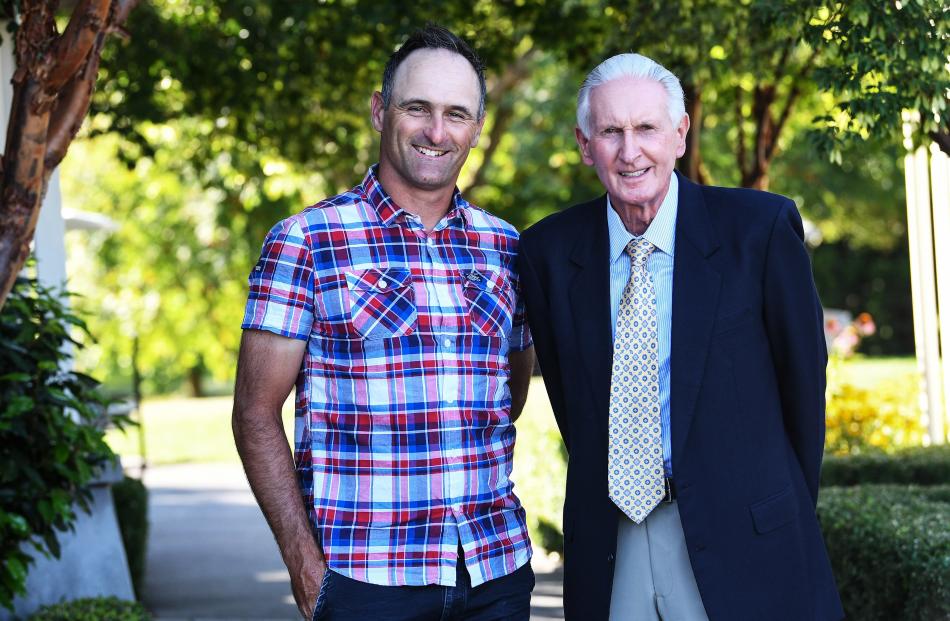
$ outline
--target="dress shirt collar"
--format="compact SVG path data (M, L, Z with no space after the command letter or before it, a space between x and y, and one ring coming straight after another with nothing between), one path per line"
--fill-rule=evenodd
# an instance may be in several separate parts
M401 215L410 218L414 216L397 204L384 189L377 176L378 164L374 164L367 172L361 184L362 189L367 201L376 211L385 227L395 223ZM456 186L452 196L450 209L435 228L440 229L456 224L463 228L466 222L470 221L470 215L467 211L471 208Z
M671 177L669 189L654 219L643 234L657 249L671 256L674 254L675 227L678 203L678 179L674 171ZM626 246L635 236L627 230L619 215L613 208L608 194L607 199L607 222L608 222L610 262L614 262L624 255Z

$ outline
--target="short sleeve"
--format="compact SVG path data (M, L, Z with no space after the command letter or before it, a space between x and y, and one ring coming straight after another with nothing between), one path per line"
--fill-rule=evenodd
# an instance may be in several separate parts
M313 265L310 250L300 225L294 220L285 220L274 227L267 235L258 261L249 276L249 291L242 328L268 331L291 338L305 340L309 338L313 320L313 302L314 282Z

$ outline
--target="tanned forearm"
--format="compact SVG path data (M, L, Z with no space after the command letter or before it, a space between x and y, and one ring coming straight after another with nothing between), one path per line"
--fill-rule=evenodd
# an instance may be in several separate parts
M255 411L242 409L236 400L232 423L236 444L252 491L274 535L285 563L291 573L313 562L324 564L323 552L317 546L297 482L291 450L281 423L280 412Z
M292 387L302 360L304 343L261 332L248 331L243 336L239 358L232 423L236 446L244 467L252 491L273 533L290 576L293 593L301 615L306 618L311 614L326 568L324 556L314 537L298 484L290 446L281 422L281 407Z
M511 397L511 420L515 422L521 414L526 402L531 378L535 363L534 347L530 347L526 350L519 352L510 352L509 357L510 374L509 385Z

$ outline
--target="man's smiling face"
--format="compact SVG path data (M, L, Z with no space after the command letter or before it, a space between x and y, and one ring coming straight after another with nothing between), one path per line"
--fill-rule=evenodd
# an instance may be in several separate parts
M443 49L421 49L411 53L396 69L389 109L384 109L380 93L374 94L372 105L373 125L381 134L380 167L391 183L395 182L404 191L418 190L431 191L455 186L460 170L471 148L477 144L483 121L478 117L480 93L477 75L467 60L460 55ZM391 195L397 188L386 187Z
M585 136L580 129L576 132L584 163L595 168L616 209L643 208L655 214L666 195L676 160L685 152L685 139L689 126L688 117L684 116L677 125L673 125L667 107L667 93L660 83L650 79L620 77L595 87L590 94L590 136Z

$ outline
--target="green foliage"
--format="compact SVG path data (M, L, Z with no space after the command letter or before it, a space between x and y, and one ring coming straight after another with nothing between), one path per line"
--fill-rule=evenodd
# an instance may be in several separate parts
M900 133L903 110L913 110L921 120L915 138L940 133L950 140L950 118L947 93L950 88L950 74L945 67L950 53L950 21L945 0L907 0L895 2L881 2L877 0L850 0L833 2L818 2L829 17L824 23L811 23L803 32L804 40L815 46L830 43L830 53L814 74L816 85L837 95L836 112L818 120L826 125L817 137L819 146L832 150L840 148L845 141L863 140L874 134Z
M812 75L842 58L840 37L805 37L818 27L832 28L841 14L814 0L729 2L717 0L665 3L647 0L520 1L515 3L422 1L394 4L366 0L274 3L257 0L188 0L172 3L143 3L130 15L128 41L108 41L86 136L111 135L73 146L63 170L64 195L82 209L105 213L122 225L110 239L96 233L71 265L87 265L81 285L98 307L92 328L102 341L96 369L116 381L129 379L133 340L137 336L146 392L168 392L187 378L231 379L246 280L267 230L278 220L356 183L377 156L377 137L369 122L369 101L390 52L415 28L433 18L471 40L486 61L489 91L486 122L479 149L474 150L458 184L470 199L523 228L551 212L603 192L594 172L581 163L573 137L575 93L584 74L609 54L635 49L656 58L682 77L690 101L701 101L690 131L701 136L703 170L710 183L736 184L747 181L759 124L768 123L765 134L784 128L766 173L774 190L793 196L827 240L884 250L897 246L903 237L902 183L893 152L876 143L845 151L839 167L817 157L805 129L839 130L814 124L813 117L832 114L841 102L815 85ZM886 282L888 289L904 287L903 294L887 300L907 299L905 282L879 272L859 282ZM908 341L903 337L879 351L906 351ZM894 147L893 132L882 132L881 141ZM928 63L918 76L936 72Z
M148 533L148 494L147 489L140 479L126 477L111 488L118 522L136 596L140 601L143 595Z
M44 607L30 617L28 621L149 621L151 617L142 605L136 602L124 601L114 597L99 597L82 599Z
M933 486L950 485L950 445L937 445L933 446L905 449L894 454L873 453L845 456L827 456L823 463L821 480L822 486L849 486L874 483L911 484L923 486Z
M910 487L866 485L848 488L824 488L819 497L818 512L834 573L848 618L866 621L882 621L930 619L946 619L950 614L950 515L950 504L937 498L947 498L948 488L944 487L939 496L931 490Z
M85 332L84 323L68 310L55 294L31 279L19 277L0 315L0 443L0 595L0 606L10 607L14 596L24 593L24 581L34 557L26 551L30 548L45 555L58 556L60 551L57 532L71 528L76 518L74 502L88 512L91 494L88 488L98 469L115 457L104 441L101 423L107 403L96 390L98 382L86 375L68 370L69 348L83 346L70 335L70 330Z

